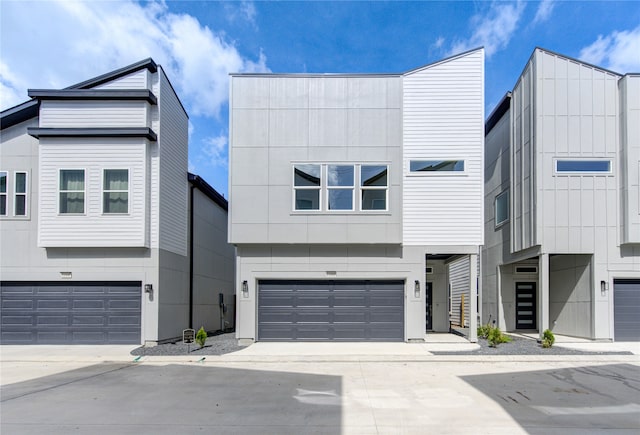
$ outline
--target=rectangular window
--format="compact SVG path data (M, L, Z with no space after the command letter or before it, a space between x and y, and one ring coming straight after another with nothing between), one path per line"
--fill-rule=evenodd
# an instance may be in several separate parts
M384 165L360 165L360 172L361 210L387 210L387 198L389 182L388 177L388 166Z
M410 172L464 172L465 168L465 164L464 160L410 160Z
M294 210L320 210L321 173L321 166L317 164L296 164L294 167Z
M7 171L1 171L0 174L0 216L6 216L7 214Z
M15 175L14 194L15 192L14 201L14 216L27 216L27 172L16 172Z
M509 190L506 190L496 196L494 206L495 204L495 226L497 227L508 221L509 217Z
M578 160L556 160L556 173L611 173L611 159L599 159L595 160L583 159Z
M84 213L85 207L85 171L81 169L64 170L60 170L59 187L59 214L80 214Z
M327 206L328 210L353 210L355 179L355 173L354 166L350 165L327 165Z
M128 213L129 185L129 171L126 169L105 169L103 176L103 213L108 214L124 214Z

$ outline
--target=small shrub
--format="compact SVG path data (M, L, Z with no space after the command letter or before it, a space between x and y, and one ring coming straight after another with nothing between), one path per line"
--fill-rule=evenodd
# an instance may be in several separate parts
M488 324L484 325L481 325L477 327L477 334L479 338L481 338L486 339L488 336L490 329L491 331L491 326Z
M207 333L202 326L197 332L195 338L196 343L202 348L204 347L206 342L207 337Z
M551 348L555 342L555 337L553 333L548 329L546 329L543 333L542 343L542 347L545 348Z
M499 344L511 342L511 338L506 335L502 333L498 327L492 327L489 332L487 338L490 347L497 347Z

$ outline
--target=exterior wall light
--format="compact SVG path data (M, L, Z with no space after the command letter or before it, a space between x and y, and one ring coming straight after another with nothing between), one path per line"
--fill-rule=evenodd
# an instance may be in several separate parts
M145 283L144 288L145 293L152 293L153 291L153 289L152 284L146 284Z
M603 295L603 297L608 289L608 283L609 282L602 280L600 282L601 295Z
M419 298L420 296L420 282L419 280L415 280L414 289L414 294L415 298Z
M245 279L242 283L242 289L243 297L248 298L249 296L248 282Z

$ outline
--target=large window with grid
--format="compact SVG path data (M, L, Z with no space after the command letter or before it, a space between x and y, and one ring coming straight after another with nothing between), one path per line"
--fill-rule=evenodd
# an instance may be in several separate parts
M124 214L128 213L129 195L129 169L105 169L103 173L103 213L108 214Z
M85 210L85 169L61 169L59 173L59 214L84 214Z

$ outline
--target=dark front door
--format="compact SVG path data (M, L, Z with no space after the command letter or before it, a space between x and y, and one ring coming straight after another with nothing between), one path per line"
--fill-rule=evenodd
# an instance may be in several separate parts
M426 292L425 296L426 302L426 330L430 332L433 328L432 323L432 316L433 312L432 305L433 305L432 298L432 290L433 282L426 282Z
M536 282L518 282L516 285L516 329L525 329L529 330L536 329Z
M617 341L640 341L640 279L616 279L614 283L614 339Z

